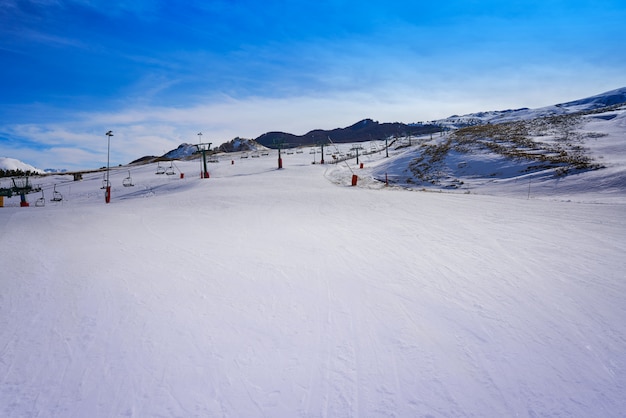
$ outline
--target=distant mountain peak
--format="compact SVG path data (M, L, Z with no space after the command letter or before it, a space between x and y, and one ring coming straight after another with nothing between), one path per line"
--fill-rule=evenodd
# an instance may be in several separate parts
M222 152L254 151L260 150L267 148L255 141L255 140L237 137L230 141L220 145L218 149Z
M39 169L29 164L23 162L17 159L6 157L0 157L0 169L8 171L14 170L18 170L24 172L29 172L41 174L45 174L44 170Z

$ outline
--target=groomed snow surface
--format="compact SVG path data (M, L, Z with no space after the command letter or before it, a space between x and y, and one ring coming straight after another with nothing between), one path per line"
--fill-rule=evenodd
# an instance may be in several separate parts
M241 158L237 153L209 166L210 178L200 179L200 161L175 162L176 175L156 175L157 164L129 167L134 187L121 186L129 168L113 168L111 204L104 203L103 173L86 174L80 183L61 175L42 177L46 206L33 205L40 194L29 194L30 208L19 208L19 197L5 198L0 214L0 416L11 417L621 417L626 412L626 193L602 202L595 193L591 202L568 189L567 197L529 194L524 180L515 193L500 195L410 191L376 182L367 173L385 160L382 153L364 158L363 170L355 164L311 164L314 154L283 154L283 170L277 170L276 152L257 158ZM54 183L65 200L50 203ZM352 171L360 177L356 187L350 187Z

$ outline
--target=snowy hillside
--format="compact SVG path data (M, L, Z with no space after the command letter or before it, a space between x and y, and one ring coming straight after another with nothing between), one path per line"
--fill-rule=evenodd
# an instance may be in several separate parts
M382 181L386 178L394 185L410 188L491 194L520 197L540 196L558 199L582 199L589 202L620 200L626 188L626 103L595 110L499 123L474 125L432 137L414 138L410 147L405 141L395 145L403 157L376 162L371 176Z
M480 112L459 116L455 115L445 119L435 121L435 123L443 126L456 128L480 124L493 123L498 123L522 120L527 120L544 117L569 114L573 113L593 110L622 103L626 103L626 86L618 89L610 91L583 99L534 109L525 108L510 110Z
M40 173L43 174L44 172L43 170L35 168L33 166L16 159L5 157L0 157L0 170L10 171L17 170L24 172Z
M85 174L81 182L60 174L39 178L43 192L29 195L31 207L19 208L19 197L6 198L0 212L0 260L4 261L0 278L0 415L4 417L144 417L148 416L257 417L558 417L621 417L626 409L626 282L622 279L626 270L626 187L615 183L607 197L599 186L624 170L623 109L613 116L588 117L578 130L607 134L583 139L607 168L556 179L533 179L529 195L527 179L475 182L470 190L450 189L443 193L410 192L396 182L386 186L374 178L401 176L429 137L385 151L380 141L366 144L357 163L354 157L337 164L320 164L320 149L282 151L283 169L278 171L276 150L252 159L243 153L222 155L210 168L210 178L200 179L200 160L175 162L173 174L159 174L157 163L112 169L112 201L104 204L103 172ZM489 172L504 164L475 152L476 161L466 161L473 171ZM352 144L325 148L327 162L347 157ZM51 201L55 189L64 200ZM357 187L350 187L353 174L358 176Z

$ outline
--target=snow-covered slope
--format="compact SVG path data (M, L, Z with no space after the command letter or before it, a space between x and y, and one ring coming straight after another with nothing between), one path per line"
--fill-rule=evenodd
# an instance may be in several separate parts
M156 163L129 168L133 187L123 187L129 169L116 167L111 171L112 203L104 204L101 173L86 174L80 183L60 174L41 178L46 206L20 208L17 196L6 200L0 214L0 409L2 417L138 417L155 416L336 417L405 416L453 417L622 416L626 408L626 284L622 278L626 267L626 193L603 204L575 203L586 200L586 188L568 202L541 195L506 197L482 194L408 192L373 180L371 170L390 161L400 162L413 147L361 155L362 169L353 158L337 165L319 164L319 152L282 153L284 170L277 170L277 152L254 159L231 154L211 166L210 179L200 179L200 161L178 161L175 166L186 175L156 175ZM50 202L55 185L64 200ZM336 157L350 148L325 148ZM357 187L349 187L353 173L359 177Z

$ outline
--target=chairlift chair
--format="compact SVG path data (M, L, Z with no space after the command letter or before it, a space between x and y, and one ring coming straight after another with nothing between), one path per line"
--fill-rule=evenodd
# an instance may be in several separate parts
M124 178L123 181L123 186L126 187L130 187L134 186L132 179L130 175L130 171L128 171L128 177Z
M104 174L102 182L102 186L101 189L106 189L108 185L107 179L106 178L106 174Z
M42 189L42 194L40 198L39 197L35 203L36 208L37 207L41 207L45 206L45 201L44 192Z
M63 199L63 197L61 193L57 191L56 190L56 183L54 186L53 196L51 200L51 201L58 202L62 201Z
M174 175L175 173L175 171L173 167L173 161L170 166L171 167L168 167L165 173L167 175Z
M156 175L165 174L166 170L165 167L160 166L160 163L158 163L157 168Z

